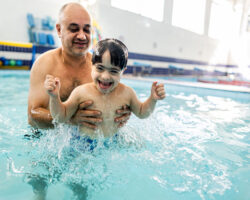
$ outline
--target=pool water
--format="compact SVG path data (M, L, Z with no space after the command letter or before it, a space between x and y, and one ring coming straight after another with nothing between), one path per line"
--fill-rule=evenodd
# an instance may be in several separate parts
M31 130L27 123L27 99L29 84L29 72L15 71L0 71L0 187L0 199L7 200L17 199L22 200L31 199L33 195L32 188L28 183L30 175L44 177L49 184L47 196L49 200L63 200L73 199L72 191L66 186L71 183L77 183L88 189L88 200L95 200L157 200L214 200L250 200L249 179L250 181L250 94L217 91L169 85L164 85L167 92L166 99L157 103L154 113L147 119L141 120L132 115L125 127L120 130L117 138L108 139L108 145L103 145L106 140L100 136L97 146L94 150L88 152L80 142L72 142L75 127L60 125L54 130L44 131L40 138L26 137L32 135ZM134 81L123 78L122 82L134 88L140 99L145 100L150 94L151 83L146 81Z

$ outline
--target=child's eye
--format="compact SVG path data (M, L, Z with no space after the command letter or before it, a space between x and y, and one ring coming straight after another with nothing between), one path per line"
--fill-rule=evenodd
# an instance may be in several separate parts
M99 71L103 71L104 70L102 66L98 66L95 68Z
M119 72L120 71L113 70L109 71L113 74L118 74Z

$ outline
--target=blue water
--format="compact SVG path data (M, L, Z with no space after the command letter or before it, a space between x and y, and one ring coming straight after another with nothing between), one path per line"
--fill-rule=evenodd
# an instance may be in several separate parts
M24 200L32 198L33 194L31 186L27 183L30 175L36 175L45 178L49 183L47 199L52 200L73 199L72 192L66 185L72 183L78 183L88 188L88 200L95 200L143 200L197 200L201 199L212 200L250 200L249 182L250 178L250 94L217 91L202 89L198 89L169 85L164 85L167 92L166 99L158 103L154 113L147 119L141 120L132 115L125 127L120 130L117 140L109 142L108 147L104 146L102 136L98 141L98 146L92 151L83 151L79 143L72 143L72 134L75 130L71 127L61 126L54 130L44 131L40 139L23 137L31 134L31 130L27 123L27 99L29 84L29 72L13 71L0 71L0 199L7 200L19 199ZM134 88L139 98L144 101L150 93L151 82L124 80L122 82Z

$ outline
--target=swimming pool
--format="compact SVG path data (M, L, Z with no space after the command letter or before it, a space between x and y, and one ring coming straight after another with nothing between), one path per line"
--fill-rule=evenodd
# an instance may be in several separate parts
M27 174L38 174L46 178L50 184L48 190L47 199L52 200L72 199L72 192L66 187L66 183L73 182L80 183L88 187L88 199L95 200L167 200L195 200L204 199L209 200L213 199L220 200L250 200L249 182L250 174L250 96L246 93L238 93L197 88L191 88L174 85L166 85L167 96L165 100L158 103L155 111L150 118L141 120L133 116L119 134L118 142L111 143L108 148L100 144L94 152L77 152L77 156L71 157L70 138L73 131L70 127L60 126L57 130L45 131L40 139L23 137L32 133L27 123L27 101L29 78L29 72L23 71L0 71L0 182L0 199L7 200L19 199L23 200L30 199L33 195L31 187L27 182ZM121 81L134 88L142 101L150 94L151 81L139 81L124 79Z

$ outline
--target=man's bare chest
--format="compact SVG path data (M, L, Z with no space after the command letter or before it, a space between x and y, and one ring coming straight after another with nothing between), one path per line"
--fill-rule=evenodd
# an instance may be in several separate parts
M88 83L92 81L92 79L90 79L90 77L82 75L68 74L61 75L63 74L57 76L60 80L61 85L60 92L61 100L63 101L67 100L67 99L70 95L73 90L78 86L83 84Z

